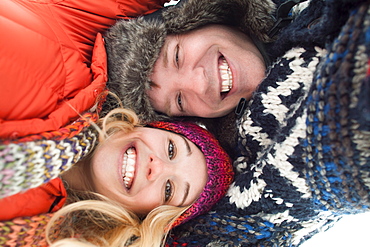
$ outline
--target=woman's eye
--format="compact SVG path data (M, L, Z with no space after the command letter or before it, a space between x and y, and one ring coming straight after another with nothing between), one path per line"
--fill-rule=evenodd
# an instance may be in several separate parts
M166 182L165 191L165 202L168 202L172 196L172 186L169 180Z
M169 141L168 150L168 155L171 161L175 156L176 154L176 149L175 145L172 140Z

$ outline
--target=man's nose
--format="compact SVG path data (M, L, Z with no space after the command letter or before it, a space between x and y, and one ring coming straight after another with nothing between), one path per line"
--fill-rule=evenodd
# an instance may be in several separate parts
M147 171L147 178L149 181L153 181L158 178L158 177L164 170L165 162L154 154L150 154L149 157Z
M189 74L190 75L182 78L183 80L182 84L190 91L191 91L200 96L204 96L206 95L209 88L209 82L205 71L203 67L199 67L188 71Z

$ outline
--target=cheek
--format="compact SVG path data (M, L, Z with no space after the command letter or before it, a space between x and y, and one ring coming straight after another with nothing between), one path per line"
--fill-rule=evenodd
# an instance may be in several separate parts
M90 179L93 187L95 191L99 193L112 199L115 199L114 192L119 191L121 186L119 179L118 167L115 155L110 154L109 149L107 150L104 148L99 148L90 162L91 179Z
M130 206L128 206L128 208L137 214L141 215L145 215L149 213L150 211L159 206L162 205L159 198L158 193L156 193L152 191L142 191L142 192L131 198L127 198L129 202ZM128 204L127 201L126 204Z
M164 107L166 98L163 90L156 88L154 89L153 89L146 91L147 95L149 96L150 102L154 109L158 111L163 112L165 111Z
M236 106L238 103L241 97L237 95L233 95L222 101L220 105L219 104L217 109L213 109L208 111L208 115L204 116L205 117L210 118L221 117L226 115L232 111L233 111Z
M108 175L104 170L105 169L94 169L92 172L92 178L91 180L94 191L107 197L111 199L116 200L116 197L114 191L118 189L119 184L114 184L113 182L113 178Z
M266 69L264 61L262 57L259 56L261 55L254 52L246 51L244 57L247 59L243 59L244 64L252 68L252 71L248 72L253 76L258 76L260 77L264 75Z
M97 153L91 161L90 166L91 174L93 179L92 179L96 186L104 187L103 186L108 183L106 182L112 181L113 177L112 176L117 170L118 169L113 166L114 163L110 155L104 155L104 152L101 153Z

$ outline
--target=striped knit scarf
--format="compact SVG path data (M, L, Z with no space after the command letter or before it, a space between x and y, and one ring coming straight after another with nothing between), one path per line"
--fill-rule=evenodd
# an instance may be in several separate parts
M22 138L16 142L6 142L0 143L0 198L12 195L40 185L47 182L52 179L58 177L62 172L67 170L93 150L97 140L97 132L89 126L91 121L96 122L99 116L95 113L87 112L81 118L69 125L59 130L52 132L47 132ZM17 218L11 221L0 222L0 246L47 246L45 239L45 227L52 214L37 215L39 216Z

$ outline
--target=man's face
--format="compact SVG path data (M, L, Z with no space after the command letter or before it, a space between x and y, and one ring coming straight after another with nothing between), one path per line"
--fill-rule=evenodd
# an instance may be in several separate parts
M223 116L232 111L243 97L249 99L256 88L265 76L265 64L261 54L250 38L238 30L222 25L210 25L184 34L167 36L165 43L155 64L151 78L153 85L147 92L155 109L170 116L196 116L210 118Z

